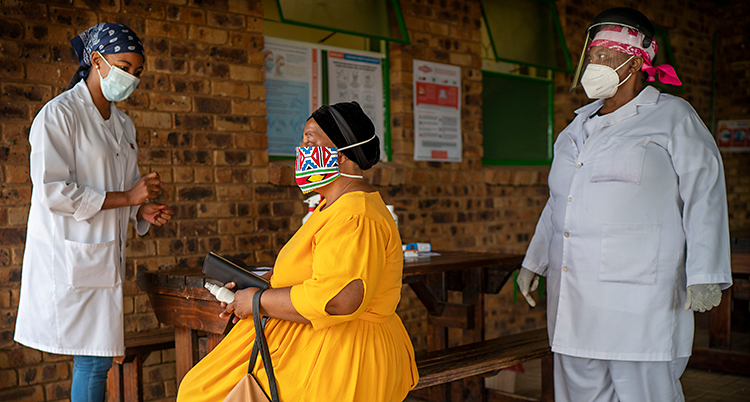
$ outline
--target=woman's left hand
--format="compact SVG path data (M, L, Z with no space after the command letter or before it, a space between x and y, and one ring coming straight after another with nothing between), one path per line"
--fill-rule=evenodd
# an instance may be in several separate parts
M151 203L145 203L140 206L139 215L148 222L157 226L161 226L165 224L171 219L174 212L172 209L165 204Z
M221 302L221 306L226 310L218 315L222 318L229 317L233 312L235 316L232 323L236 323L241 319L252 317L252 303L254 295L260 288L250 287L245 289L237 290L235 293L234 302L227 304ZM224 285L226 288L232 290L235 286L235 282L230 282Z

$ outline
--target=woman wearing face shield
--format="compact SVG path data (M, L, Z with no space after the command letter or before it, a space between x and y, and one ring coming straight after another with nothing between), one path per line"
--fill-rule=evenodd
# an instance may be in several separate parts
M378 192L363 179L362 173L380 160L380 145L372 122L355 101L320 107L306 122L301 145L296 150L296 182L304 193L314 191L326 198L280 251L272 272L265 275L271 282L271 288L260 295L260 313L268 319L265 329L280 401L402 401L418 381L413 349L409 336L395 311L400 298L403 258L400 237L394 221ZM255 338L252 315L252 299L258 288L236 290L233 303L226 305L221 317L237 316L236 325L217 347L188 372L180 385L177 402L211 402L223 400L248 371L248 363ZM271 395L264 365L256 362L251 372L267 395Z
M549 179L550 195L529 246L517 283L531 306L536 304L529 294L536 287L539 274L547 277L549 339L555 356L555 400L559 402L659 402L684 400L679 379L691 354L694 328L693 311L706 311L719 304L721 291L731 285L727 206L722 160L712 136L688 102L644 85L644 80L680 85L673 68L665 65L652 66L658 48L653 38L653 27L645 16L633 9L617 8L600 13L589 28L590 41L586 41L587 64L580 81L587 95L596 101L577 110L575 120L557 137Z
M147 201L158 197L162 183L155 172L141 178L137 164L137 148L135 128L130 118L112 103L126 99L137 86L144 62L143 48L136 34L125 25L103 22L70 39L80 63L68 90L46 104L33 121L30 132L30 172L33 185L22 271L20 298L14 340L24 345L49 353L74 355L71 402L103 402L107 374L114 356L124 355L123 310L123 283L125 276L125 250L129 223L143 236L152 224L160 226L169 222L173 213L170 207Z

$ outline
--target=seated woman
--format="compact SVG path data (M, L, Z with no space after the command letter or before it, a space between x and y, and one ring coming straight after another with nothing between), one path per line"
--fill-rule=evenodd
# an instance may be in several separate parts
M320 107L305 124L302 144L297 150L296 171L297 182L304 192L316 191L325 198L307 221L280 251L273 270L269 275L272 288L261 295L260 312L269 318L265 329L281 401L402 401L419 380L410 337L395 311L400 298L403 263L401 240L394 221L377 191L362 179L362 173L380 160L380 147L373 124L356 102ZM233 313L241 319L221 343L189 372L183 380L178 391L177 402L221 401L246 374L255 334L252 318L252 299L257 287L236 291L234 302L225 306L225 318ZM253 374L268 395L268 380L259 358L253 370Z

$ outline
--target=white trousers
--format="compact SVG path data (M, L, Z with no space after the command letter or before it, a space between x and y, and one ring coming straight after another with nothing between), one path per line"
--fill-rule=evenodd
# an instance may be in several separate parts
M679 379L684 371L688 361L687 357L669 361L622 361L581 358L554 353L554 385L556 402L685 402Z

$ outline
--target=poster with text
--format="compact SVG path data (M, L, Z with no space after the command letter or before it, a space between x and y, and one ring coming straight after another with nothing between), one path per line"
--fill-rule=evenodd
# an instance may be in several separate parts
M373 53L374 57L337 51L328 51L328 91L329 104L354 101L358 102L364 111L373 122L375 126L375 130L380 140L381 154L381 159L387 159L384 147L384 116L382 70L382 61L378 54Z
M414 59L413 64L414 144L414 160L429 161L461 162L462 158L461 104L461 68L456 66L424 61Z
M265 83L266 90L268 153L274 155L293 156L296 147L300 144L305 123L310 114L321 105L321 82L320 49L314 47L310 44L270 37L264 37L265 45L264 49L266 78Z
M720 149L724 151L746 151L750 150L750 138L747 137L750 135L750 120L719 120L717 126L717 143Z

